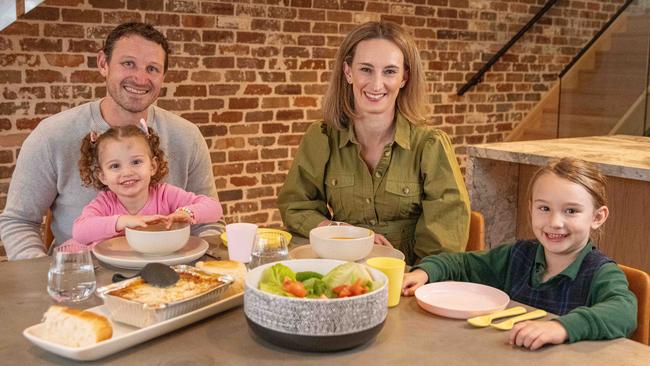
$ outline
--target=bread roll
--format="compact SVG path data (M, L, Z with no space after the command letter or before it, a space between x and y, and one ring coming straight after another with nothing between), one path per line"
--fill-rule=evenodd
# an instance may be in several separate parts
M247 271L246 266L242 263L237 261L225 260L218 261L200 261L196 263L196 267L208 273L230 275L233 277L234 281L220 298L227 298L244 291L244 283Z
M85 347L110 338L112 337L112 328L111 324L106 317L88 311L84 311L57 305L52 305L44 315L45 320L41 336L45 339L65 346L74 347Z

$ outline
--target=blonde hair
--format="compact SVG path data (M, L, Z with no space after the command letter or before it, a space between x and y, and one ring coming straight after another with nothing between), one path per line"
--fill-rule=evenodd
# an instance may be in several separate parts
M592 198L594 210L607 205L606 182L606 178L593 163L580 159L567 157L550 160L546 165L535 172L529 183L527 191L528 206L532 205L532 192L535 182L542 176L546 174L551 174L564 179L581 186L589 193ZM595 235L599 240L602 235L602 226L595 230Z
M160 137L150 128L148 128L148 137L142 129L134 125L113 127L97 137L94 143L91 138L92 132L87 135L82 139L80 159L78 163L81 181L84 186L92 186L103 191L108 187L102 183L96 175L101 169L99 162L99 149L102 143L110 139L117 141L123 138L136 137L142 138L145 141L149 151L149 155L152 160L155 158L158 166L155 174L151 177L150 186L154 185L161 181L168 173L168 165L164 153L160 147Z
M345 63L351 65L358 44L363 41L373 39L385 39L395 44L401 51L404 57L404 70L408 77L405 85L399 92L396 102L397 109L411 122L418 123L425 121L426 117L425 82L419 52L412 37L400 26L391 22L368 22L358 26L347 35L340 46L337 54L334 67L328 89L323 100L323 116L326 122L338 129L348 128L350 122L355 119L354 104L354 97L352 87L346 80L343 70Z

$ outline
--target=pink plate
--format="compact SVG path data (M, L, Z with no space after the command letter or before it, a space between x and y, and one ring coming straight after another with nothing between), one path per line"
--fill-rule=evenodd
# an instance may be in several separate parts
M445 282L430 283L419 288L415 291L415 296L419 305L425 310L434 314L446 317L458 319L467 319L476 316L487 314L504 309L508 304L510 300L509 296L504 292L498 289L485 285L463 282L447 281Z

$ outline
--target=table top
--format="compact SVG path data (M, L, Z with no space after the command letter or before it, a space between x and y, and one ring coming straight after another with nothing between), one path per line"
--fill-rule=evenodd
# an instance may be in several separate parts
M248 329L242 307L229 310L103 359L83 364L114 364L199 365L208 364L233 365L256 365L281 362L287 365L308 363L314 365L339 363L348 364L352 363L385 365L418 364L434 362L445 365L520 365L541 362L545 365L646 365L650 356L650 347L625 339L606 341L587 341L544 348L534 352L512 347L506 343L508 333L489 328L477 329L460 320L447 319L430 314L420 308L414 298L403 298L399 305L389 310L385 326L376 338L367 344L352 350L332 353L305 353L283 349L269 344L253 335ZM21 335L24 329L41 321L42 315L53 302L47 294L46 287L49 258L40 258L31 260L0 263L0 323L2 327L0 334L0 359L5 364L75 364L75 362L50 353L35 346ZM96 272L98 286L108 284L115 270L101 266ZM102 301L95 297L81 304L82 309L99 305ZM132 273L120 269L120 273Z
M650 181L650 137L638 136L614 135L612 136L595 136L532 141L520 141L492 143L469 146L468 151L469 158L481 158L507 162L540 166L545 165L549 159L563 157L568 155L595 163L606 175L637 180Z

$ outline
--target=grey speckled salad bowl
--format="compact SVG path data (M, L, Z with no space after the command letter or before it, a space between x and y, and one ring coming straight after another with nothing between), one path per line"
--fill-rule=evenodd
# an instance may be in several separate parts
M247 274L244 299L244 310L249 326L254 334L267 341L282 347L305 351L326 352L352 348L367 342L376 336L382 328L387 315L387 279L383 272L367 267L374 280L379 283L378 288L372 292L357 296L338 299L309 299L285 297L258 290L258 283L263 271L275 263L271 263L254 269ZM345 261L322 259L305 259L303 260L289 260L280 262L296 272L311 271L325 274Z

